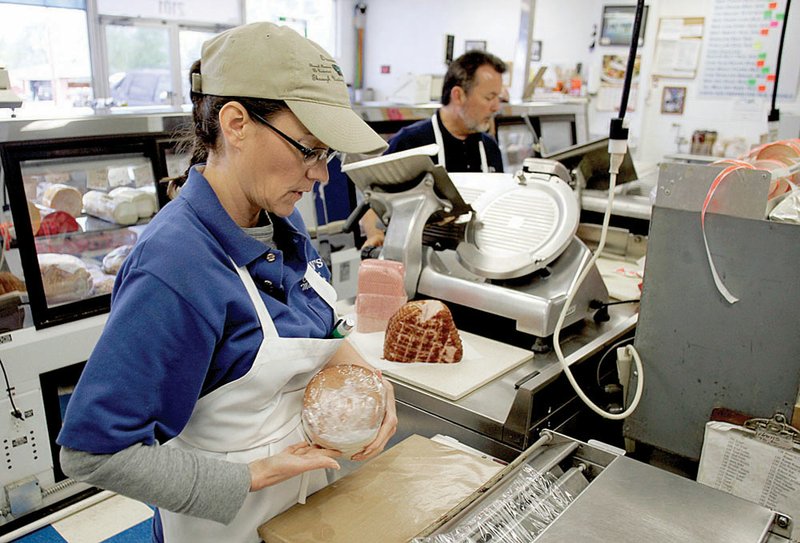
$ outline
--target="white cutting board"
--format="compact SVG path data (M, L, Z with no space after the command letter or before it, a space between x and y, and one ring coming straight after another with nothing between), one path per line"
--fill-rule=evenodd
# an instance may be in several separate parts
M463 356L461 362L452 364L436 363L405 363L393 362L383 359L384 332L364 333L354 332L347 337L364 359L387 375L399 380L439 395L450 400L457 400L533 357L533 352L460 330L463 348Z

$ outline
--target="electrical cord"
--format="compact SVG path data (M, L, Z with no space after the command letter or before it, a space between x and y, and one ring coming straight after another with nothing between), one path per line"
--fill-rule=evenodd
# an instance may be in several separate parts
M0 368L3 374L6 386L6 391L12 407L11 415L20 420L24 420L24 417L22 413L16 406L11 393L12 389L9 382L5 367L1 358L0 361Z
M609 170L610 178L608 192L608 199L598 245L589 262L585 265L570 292L559 315L553 336L553 347L563 371L576 394L593 412L607 419L620 420L629 416L638 406L643 392L644 378L643 368L640 356L632 344L623 347L634 361L636 367L637 383L636 392L630 406L620 413L612 413L603 409L590 400L579 386L566 361L560 346L560 333L565 319L576 293L591 270L605 246L619 169L627 152L628 129L624 126L624 120L634 66L638 38L644 6L644 0L637 0L631 43L618 118L611 119L608 149L609 153Z
M576 294L604 248L606 241L618 172L627 150L626 140L609 139L610 163L610 182L608 192L609 196L602 226L600 239L597 248L588 262L585 266L568 295L558 319L553 336L553 344L554 350L565 374L573 389L582 401L595 413L605 418L613 420L621 420L627 417L637 408L643 392L644 379L642 362L640 356L633 346L627 344L625 348L634 361L638 379L636 392L630 406L620 413L611 413L598 406L588 398L578 384L567 363L560 346L560 332L569 309Z
M616 349L626 343L632 342L635 338L633 337L629 337L624 339L617 342L607 349L598 362L596 373L596 382L599 388L602 386L600 381L601 367L609 353L617 351Z

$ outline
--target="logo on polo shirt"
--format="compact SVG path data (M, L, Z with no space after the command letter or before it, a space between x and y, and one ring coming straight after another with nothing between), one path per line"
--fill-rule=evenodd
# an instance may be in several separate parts
M309 283L305 278L301 280L300 285L301 290L305 292L306 291L310 289L311 287L310 283Z

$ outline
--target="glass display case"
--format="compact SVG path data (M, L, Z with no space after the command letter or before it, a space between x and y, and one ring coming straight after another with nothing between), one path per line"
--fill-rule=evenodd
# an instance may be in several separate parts
M24 275L34 326L41 328L108 311L115 275L143 228L160 207L156 181L163 173L155 140L135 135L29 142L14 142L0 145L5 185L9 195L16 242Z

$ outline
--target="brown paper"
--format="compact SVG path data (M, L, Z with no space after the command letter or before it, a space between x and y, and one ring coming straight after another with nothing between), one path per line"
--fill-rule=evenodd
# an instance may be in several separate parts
M490 460L440 444L423 437L413 435L353 472L309 497L305 505L298 504L259 527L259 534L266 543L353 543L364 542L399 543L408 541L451 510L500 470L502 466Z

